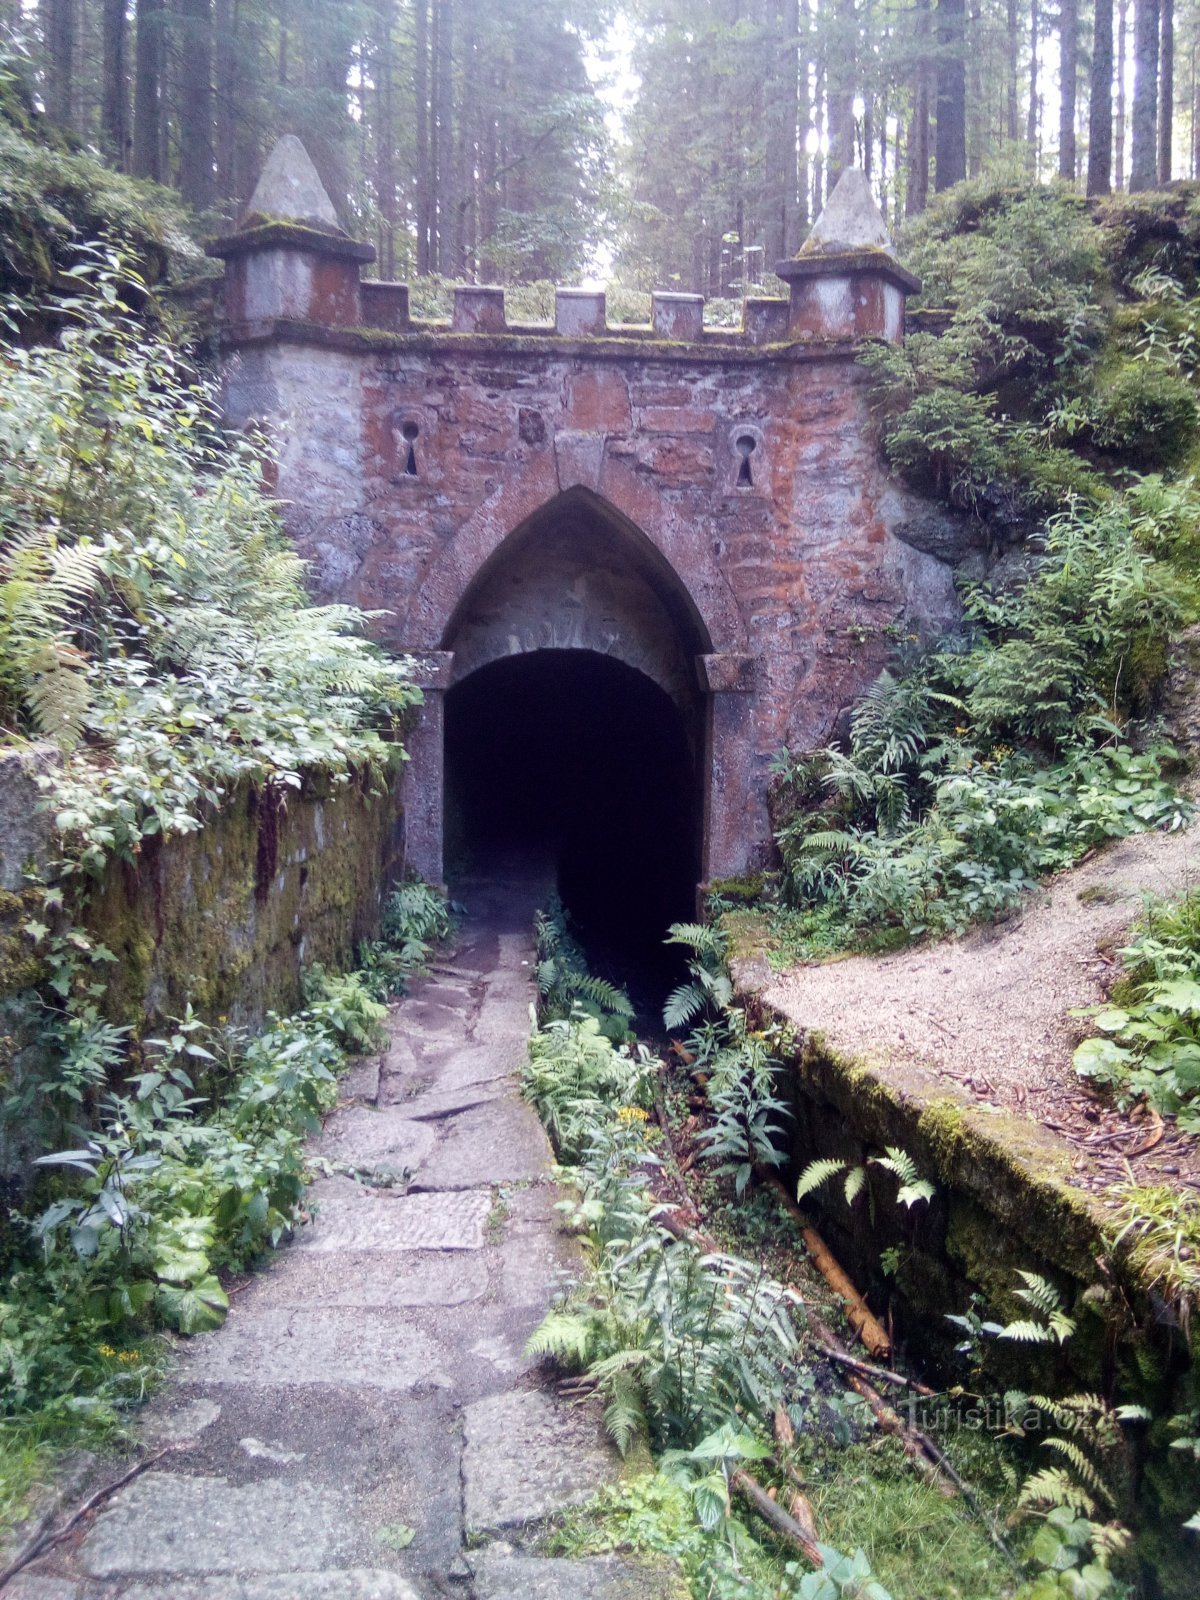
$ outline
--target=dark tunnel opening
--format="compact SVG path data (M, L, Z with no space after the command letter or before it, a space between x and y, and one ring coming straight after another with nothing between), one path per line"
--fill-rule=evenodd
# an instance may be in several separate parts
M691 740L685 716L671 698L644 674L610 657L582 650L541 650L488 663L448 691L445 708L447 866L451 880L518 860L551 864L564 906L595 970L629 987L640 1010L658 1009L666 991L683 974L681 957L662 943L671 922L693 918L700 859L701 809L696 729Z

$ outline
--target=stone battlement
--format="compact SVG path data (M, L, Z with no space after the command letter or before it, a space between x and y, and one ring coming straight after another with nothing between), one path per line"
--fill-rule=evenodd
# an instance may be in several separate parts
M426 700L406 739L406 862L433 881L443 876L443 828L466 826L455 719L476 695L499 695L486 724L505 727L515 716L499 687L527 656L528 684L550 684L587 659L661 697L680 738L671 781L686 798L687 815L675 830L698 878L713 881L761 868L772 848L766 795L775 752L821 747L891 656L897 636L934 636L958 614L952 570L939 554L956 536L888 475L872 441L856 354L864 338L900 340L913 279L895 261L864 175L846 172L799 256L778 266L788 296L747 299L741 328L705 328L702 296L658 291L644 326L611 323L603 289L558 288L552 323L512 320L502 287L459 284L449 322L413 319L408 287L361 278L374 252L338 228L333 208L299 142L286 139L270 160L241 228L210 248L225 261L224 402L228 422L269 434L284 525L303 558L315 600L361 607L378 642L417 663Z
M703 295L656 290L648 325L609 324L604 289L557 287L554 324L509 323L503 286L456 284L450 324L413 322L407 284L362 280L362 268L374 260L375 250L342 231L303 146L292 137L281 141L269 162L239 230L209 243L208 252L226 261L226 322L236 329L285 320L327 328L374 330L393 334L424 333L642 340L728 350L730 346L830 344L874 338L898 341L903 337L905 298L920 285L894 258L864 177L850 174L845 196L822 215L799 257L777 264L776 273L789 284L789 297L746 297L741 330L705 329Z

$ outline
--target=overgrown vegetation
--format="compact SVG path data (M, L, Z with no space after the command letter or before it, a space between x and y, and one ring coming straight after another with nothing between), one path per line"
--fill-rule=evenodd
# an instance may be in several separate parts
M1118 986L1119 1000L1083 1011L1099 1034L1082 1041L1073 1053L1076 1070L1088 1081L1113 1093L1122 1107L1144 1100L1158 1112L1174 1116L1184 1131L1200 1132L1200 893L1191 891L1176 903L1151 901L1120 954L1127 971Z
M372 994L393 993L424 960L432 890L405 884L391 898L387 919L390 936L370 946L373 962L363 971L337 975L310 969L306 1008L291 1017L272 1017L261 1034L205 1025L190 1013L143 1047L142 1068L111 1086L124 1031L108 1026L103 1048L79 1049L43 1087L59 1099L74 1145L40 1158L42 1205L26 1217L15 1213L0 1300L0 1440L4 1444L0 1513L16 1515L25 1488L46 1468L43 1446L114 1440L166 1367L166 1349L155 1333L164 1327L195 1335L219 1327L229 1306L224 1280L244 1270L302 1220L308 1169L304 1143L336 1101L337 1078L351 1054L379 1048L385 1007ZM77 1120L87 1103L97 1107L84 1126ZM386 952L388 981L379 980Z
M562 1206L584 1245L584 1272L536 1332L529 1348L581 1374L578 1385L601 1397L607 1427L623 1452L646 1468L553 1533L549 1548L576 1553L624 1547L671 1557L697 1595L763 1600L836 1600L840 1596L887 1597L862 1549L846 1556L826 1542L819 1572L774 1546L743 1507L735 1483L748 1470L778 1485L785 1506L799 1476L816 1486L827 1476L840 1480L848 1446L871 1482L896 1481L886 1501L939 1528L937 1550L955 1549L951 1573L931 1542L904 1542L905 1553L921 1547L915 1572L880 1542L879 1555L895 1575L898 1593L952 1596L961 1576L1011 1589L989 1550L987 1535L926 1485L903 1482L898 1452L873 1435L868 1409L813 1357L805 1302L761 1261L707 1247L665 1225L658 1187L658 1144L651 1115L661 1068L642 1047L604 1037L597 1015L544 1017L534 1037L524 1085L550 1130L575 1194ZM782 1108L770 1095L778 1040L754 1029L732 1001L721 934L704 926L680 925L671 936L691 951L690 978L668 1002L668 1025L690 1029L675 1051L705 1086L715 1117L702 1141L710 1170L729 1179L731 1198L746 1193L754 1166L779 1162L771 1136L781 1124ZM853 1550L863 1533L844 1517L838 1524Z
M784 753L777 764L776 802L789 942L806 953L950 933L1010 911L1037 876L1069 863L1100 841L1148 827L1178 827L1190 813L1164 778L1175 753L1154 735L1154 712L1172 635L1198 615L1195 561L1200 495L1185 467L1195 446L1197 417L1190 329L1196 242L1177 216L1160 234L1157 265L1144 259L1141 229L1125 230L1061 187L1014 185L994 176L956 187L911 228L905 258L921 275L937 329L867 351L870 401L887 458L916 486L941 496L976 528L990 555L959 570L965 622L961 635L926 649L910 639L855 712L845 742L802 759Z
M536 973L539 1013L543 1021L568 1020L582 1014L594 1019L597 1032L618 1043L629 1035L634 1009L628 995L610 982L590 972L583 949L573 935L565 909L557 896L553 896L545 910L538 913L534 921L538 961Z
M189 227L189 218L176 193L112 170L36 109L34 64L8 39L0 37L0 289L58 288L61 275L81 265L96 239L120 241L120 248L146 283L201 270L205 259Z
M164 1363L155 1329L201 1332L221 1322L227 1303L221 1274L241 1270L297 1220L305 1184L304 1138L331 1104L345 1051L377 1048L383 997L421 960L445 926L445 903L425 889L406 885L391 902L364 976L309 971L306 1009L253 1037L204 1022L188 1009L162 1038L139 1039L144 1020L105 1013L107 951L90 937L83 922L90 887L115 857L134 862L149 837L199 830L238 783L279 795L312 775L381 786L402 756L399 721L418 697L404 663L389 661L362 637L363 617L349 608L312 608L262 482L261 453L222 434L212 397L165 341L147 336L123 306L129 268L97 256L65 271L77 290L53 301L56 342L29 349L11 344L0 366L0 721L10 741L50 740L60 753L41 778L54 825L49 870L29 891L42 905L16 932L35 953L42 983L19 1000L34 1046L2 1112L27 1121L34 1107L63 1148L41 1160L32 1216L10 1218L0 1302L0 1428L7 1464L36 1473L42 1444L112 1436ZM8 1482L0 1499L15 1506L21 1485Z

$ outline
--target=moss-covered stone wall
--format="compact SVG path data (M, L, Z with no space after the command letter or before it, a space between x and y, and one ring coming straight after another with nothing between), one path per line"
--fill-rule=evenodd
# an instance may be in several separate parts
M1046 1393L1097 1392L1146 1405L1157 1420L1148 1428L1129 1430L1128 1504L1120 1509L1136 1528L1147 1593L1182 1600L1195 1594L1194 1552L1181 1526L1200 1496L1200 1475L1173 1449L1166 1419L1200 1402L1200 1326L1166 1303L1135 1253L1111 1248L1112 1218L1097 1198L1070 1182L1071 1155L1046 1129L951 1092L922 1070L897 1061L849 1060L818 1035L794 1036L778 1091L793 1111L787 1174L792 1183L812 1160L836 1157L856 1166L890 1146L902 1147L936 1188L934 1199L907 1210L895 1203L895 1179L870 1166L864 1194L848 1205L837 1179L803 1201L830 1246L895 1336L938 1384L962 1381L963 1369L951 1354L963 1333L946 1315L965 1311L977 1293L986 1317L1005 1322L1031 1314L1014 1293L1019 1268L1050 1278L1077 1330L1062 1347L988 1341L986 1383L995 1389Z
M380 782L363 775L339 786L326 777L307 779L301 791L240 788L196 833L146 840L136 865L114 861L92 893L84 918L90 932L115 955L102 1005L111 1020L128 1025L135 1038L154 1034L191 1004L203 1019L256 1028L269 1011L288 1012L302 1003L302 969L316 961L340 969L352 964L358 943L375 933L385 892L402 868L403 818L396 778ZM18 885L44 852L48 826L27 758L10 772L0 756L0 1105L9 1104L10 1115L0 1117L0 1202L26 1189L32 1160L44 1142L35 1103L21 1105L44 1070L36 1047L35 987L47 976L24 924L45 916L40 889Z
M189 1001L204 1018L255 1026L269 1010L288 1011L300 1003L302 967L315 961L339 968L351 965L356 945L375 930L385 889L398 870L401 846L399 809L394 795L365 777L339 786L326 779L309 779L302 791L240 789L203 830L161 843L148 839L136 867L114 862L86 913L90 930L117 956L104 1005L113 1019L130 1022L137 1033L181 1012Z

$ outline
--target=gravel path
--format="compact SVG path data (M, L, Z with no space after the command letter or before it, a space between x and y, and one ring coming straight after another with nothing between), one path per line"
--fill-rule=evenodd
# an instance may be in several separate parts
M652 1600L667 1593L662 1576L618 1559L550 1560L522 1553L522 1530L614 1479L620 1465L591 1413L559 1404L523 1352L573 1254L556 1225L550 1149L534 1112L519 1098L516 1075L528 1045L532 904L527 892L477 884L464 889L469 914L455 950L394 1009L388 1053L355 1067L315 1149L327 1169L312 1191L316 1218L238 1296L220 1332L182 1344L176 1375L145 1418L149 1446L175 1446L163 1460L119 1492L67 1542L9 1584L5 1600L427 1600Z
M1052 879L1012 918L964 937L879 957L859 957L791 969L766 984L763 997L803 1029L821 1032L842 1052L914 1061L983 1099L1033 1116L1050 1126L1094 1138L1125 1125L1131 1150L1143 1140L1143 1127L1103 1108L1083 1088L1071 1065L1072 1052L1087 1026L1070 1011L1100 1002L1120 969L1116 951L1148 895L1177 896L1200 880L1200 829L1137 835L1104 849L1083 864ZM1169 1137L1138 1168L1143 1180L1162 1167L1196 1165L1192 1141ZM1111 1160L1123 1152L1118 1138L1105 1147Z

